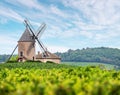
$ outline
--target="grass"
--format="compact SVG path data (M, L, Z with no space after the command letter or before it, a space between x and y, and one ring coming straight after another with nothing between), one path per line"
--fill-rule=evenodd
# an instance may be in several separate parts
M108 64L95 62L61 62L61 64L49 63L50 62L45 63L35 62L31 62L19 63L15 62L17 63L4 63L0 64L0 69L5 68L12 69L17 68L21 68L25 69L29 68L29 69L33 68L38 69L44 69L42 68L46 69L59 68L57 69L62 68L67 68L74 67L83 66L81 67L86 66L98 66L105 69L110 70L114 69L119 70L120 70L120 67L119 67L115 65ZM115 68L116 67L118 68Z
M75 66L98 66L102 65L107 69L115 69L115 67L116 65L107 64L103 63L91 62L62 62L62 64L70 65Z
M62 68L66 68L75 67L71 65L61 64L51 63L47 63L33 62L26 62L22 63L18 62L20 63L16 62L18 63L4 63L0 64L0 69L6 68L11 69L19 68L28 69L34 69L32 68L37 69L46 69L59 68L57 69Z
M27 62L23 63L4 63L0 64L0 69L5 68L12 69L17 68L21 68L26 69L27 68L32 69L30 68L40 69L44 69L42 68L46 69L59 68L67 68L74 67L83 66L81 67L86 66L100 66L101 67L110 70L108 69L112 70L110 69L117 69L115 68L116 66L117 65L112 65L103 63L91 62L61 62L61 64L50 63L46 63L34 62Z

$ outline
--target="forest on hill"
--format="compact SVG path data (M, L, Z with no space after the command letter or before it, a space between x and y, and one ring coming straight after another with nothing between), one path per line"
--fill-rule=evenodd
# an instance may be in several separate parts
M80 50L81 49L73 50L69 49L68 51L63 53L57 52L56 54L61 57L61 60L65 62L99 62L111 64L120 65L120 49L112 48L103 47L99 47L97 48L84 48Z
M0 62L3 62L7 61L7 60L10 55L2 54L4 55L0 55Z
M100 47L96 48L86 48L73 50L69 49L68 51L63 53L57 52L56 54L61 57L62 62L95 62L106 63L110 64L119 65L120 67L120 49L112 48L103 47ZM2 62L6 61L9 56L10 55L0 55L0 62Z

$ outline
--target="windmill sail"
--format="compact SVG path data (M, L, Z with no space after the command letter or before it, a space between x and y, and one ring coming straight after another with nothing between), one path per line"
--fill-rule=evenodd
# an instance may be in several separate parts
M46 24L43 24L40 28L36 36L35 34L36 33L32 30L30 22L29 23L26 19L25 21L26 25L29 29L32 34L34 39L36 39L39 45L43 52L44 57L48 57L48 54L47 54L45 46L44 46L38 38L39 35L41 35L42 31L43 33L46 26Z
M10 61L10 60L18 46L17 44L16 46L11 54L8 59L7 62Z

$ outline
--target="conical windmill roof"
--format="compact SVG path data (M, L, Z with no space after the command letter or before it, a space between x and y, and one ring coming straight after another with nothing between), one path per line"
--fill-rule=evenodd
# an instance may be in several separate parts
M19 42L24 42L22 41L27 42L34 42L35 40L31 34L30 33L30 32L26 26L26 29L19 40Z

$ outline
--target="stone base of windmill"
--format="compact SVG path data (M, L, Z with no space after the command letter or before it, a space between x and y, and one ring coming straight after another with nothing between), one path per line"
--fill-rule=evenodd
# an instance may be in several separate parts
M61 62L60 59L48 58L36 58L36 61L40 61L44 63L49 62L58 63L59 64Z
M61 58L60 58L55 54L48 52L47 52L49 56L48 57L44 57L43 58L42 53L38 52L38 54L36 56L36 61L46 62L44 63L48 62L52 62L60 64L59 63L61 62Z
M58 64L62 61L61 60L60 58L35 58L36 59L30 61L38 61L45 63L48 62L56 63ZM18 58L18 62L25 62L30 60L23 58Z

